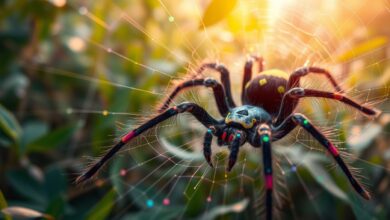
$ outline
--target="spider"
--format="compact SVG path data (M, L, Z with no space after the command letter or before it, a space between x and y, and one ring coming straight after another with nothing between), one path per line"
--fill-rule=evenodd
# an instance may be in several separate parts
M271 143L281 139L292 131L295 127L300 126L309 133L327 150L337 163L348 179L353 188L365 199L370 200L370 195L355 178L343 160L337 148L325 135L302 114L293 112L302 97L316 97L336 100L353 107L369 116L375 116L380 112L359 104L344 95L339 85L330 73L325 69L313 66L297 68L290 76L285 72L277 69L264 70L263 58L258 56L250 56L245 63L244 70L241 99L243 105L237 106L232 98L229 71L224 65L217 63L205 63L198 69L198 73L202 73L206 68L220 73L221 83L214 79L197 77L180 83L165 100L159 110L159 114L133 130L122 136L119 142L85 172L77 178L76 182L79 183L89 179L116 153L126 144L144 132L167 119L182 113L190 113L202 124L207 128L204 138L203 154L209 165L213 167L211 145L214 135L217 139L218 146L228 146L230 152L228 160L227 171L231 170L236 162L240 147L247 142L255 148L262 148L263 172L265 183L265 210L267 219L272 219L272 209L273 176ZM175 106L169 107L174 98L185 89L198 86L212 88L218 111L224 119L218 120L212 117L205 109L194 103L185 102ZM299 88L301 78L310 73L324 75L332 84L336 92L329 92L312 89ZM258 74L252 79L252 71L254 63L258 63Z

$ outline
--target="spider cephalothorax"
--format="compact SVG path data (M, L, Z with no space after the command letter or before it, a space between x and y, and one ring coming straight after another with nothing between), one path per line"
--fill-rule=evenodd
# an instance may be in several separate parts
M265 111L261 108L249 105L244 105L231 109L225 119L225 123L228 125L236 126L240 126L244 129L249 129L253 128L256 124L257 123L266 122L270 122L271 120L271 116Z
M354 177L340 155L336 146L309 121L304 115L294 112L300 98L309 97L317 97L337 100L353 107L367 115L374 116L379 114L374 110L361 105L343 95L341 89L330 73L324 69L316 67L302 67L293 72L290 76L281 70L271 70L263 71L263 60L259 57L252 57L245 63L241 100L243 105L237 107L232 97L230 83L229 70L222 65L215 63L207 63L200 66L199 73L203 72L207 67L221 73L221 83L211 78L196 78L180 83L167 98L160 109L159 114L123 136L119 142L114 146L96 163L83 174L77 178L76 182L82 182L90 178L121 148L143 132L164 121L178 114L188 112L207 128L204 138L203 152L206 160L213 167L211 145L214 135L219 146L228 146L230 152L227 170L231 170L236 162L240 147L247 142L254 147L262 147L263 166L263 173L265 181L266 199L266 219L272 219L272 198L273 186L272 163L271 143L282 138L293 130L296 126L300 126L313 136L330 154L335 160L347 177L354 189L365 199L370 199L370 195ZM169 107L176 95L186 88L194 87L203 86L213 89L215 101L222 118L218 120L209 115L203 108L194 103L183 103L173 107ZM299 87L300 78L310 73L324 75L332 84L336 92L328 92L311 89L306 89ZM258 75L252 79L252 67L255 60L259 65Z

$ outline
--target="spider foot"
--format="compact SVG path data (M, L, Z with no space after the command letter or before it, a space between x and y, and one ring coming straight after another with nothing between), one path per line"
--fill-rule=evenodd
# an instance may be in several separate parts
M211 151L208 152L204 151L204 156L207 162L210 166L210 167L214 168L213 164L211 160Z
M203 154L207 162L212 168L214 167L211 160L212 153L211 149L211 145L213 134L213 128L209 128L206 133L204 139L204 143Z
M227 172L230 172L234 166L236 162L237 158L237 155L233 156L232 157L232 152L229 157L228 167L226 169Z
M80 177L79 175L75 181L76 184L79 184L87 180L88 178L84 175L80 175Z
M229 160L227 170L229 173L234 166L237 160L238 155L239 151L239 149L241 142L241 134L237 132L235 136L231 135L232 139L233 139L231 143L230 150Z
M364 199L369 200L371 199L371 195L366 191L363 191L361 194L361 195Z

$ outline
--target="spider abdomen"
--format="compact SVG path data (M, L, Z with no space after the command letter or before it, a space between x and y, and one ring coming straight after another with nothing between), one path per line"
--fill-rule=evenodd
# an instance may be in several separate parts
M250 81L246 84L245 88L246 92L244 99L245 104L247 104L261 107L274 116L278 113L282 98L285 93L289 75L285 72L277 69L272 69L261 72Z

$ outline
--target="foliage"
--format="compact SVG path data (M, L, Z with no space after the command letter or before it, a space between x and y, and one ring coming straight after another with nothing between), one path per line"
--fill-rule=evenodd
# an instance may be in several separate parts
M388 167L390 157L388 132L390 120L387 114L390 77L388 40L390 36L390 30L386 23L390 18L387 1L370 2L370 9L362 6L368 2L350 0L332 5L327 1L293 1L237 0L181 1L137 0L133 1L21 0L4 0L0 4L0 97L0 218L39 217L50 219L168 219L189 218L210 219L255 218L261 209L259 201L263 184L258 171L261 158L256 150L242 151L240 162L245 161L245 173L238 168L228 175L224 172L226 152L218 149L215 157L217 168L212 183L204 181L200 184L192 179L172 185L170 181L180 174L202 178L208 167L201 170L176 165L191 159L196 168L204 161L199 149L204 129L184 116L157 129L158 135L150 134L137 140L137 146L115 157L94 181L84 186L76 186L73 181L87 163L83 156L99 157L114 139L135 126L140 120L154 113L153 109L167 93L167 88L190 73L204 60L221 60L231 69L235 98L239 97L242 68L246 54L257 53L265 55L267 68L278 68L289 71L305 64L317 64L335 71L350 96L368 104L375 101L384 113L376 120L365 119L333 102L305 101L299 109L313 119L320 127L332 127L337 132L332 137L345 152L353 154L346 157L353 166L362 169L361 173L372 192L373 202L365 202L356 196L340 171L328 169L331 162L318 147L299 130L273 149L281 170L288 171L282 175L288 190L280 193L291 198L280 206L282 218L314 219L320 215L323 219L350 218L365 219L369 218L386 219L390 214ZM197 89L184 95L178 99L196 101L217 115L209 91ZM148 205L149 198L162 202L170 194L170 205L154 204L153 210ZM327 89L327 85L314 77L305 84ZM146 162L165 151L164 158ZM208 197L211 187L214 191L212 200ZM242 181L244 173L252 181ZM126 172L123 168L136 167ZM217 76L208 72L207 76Z

